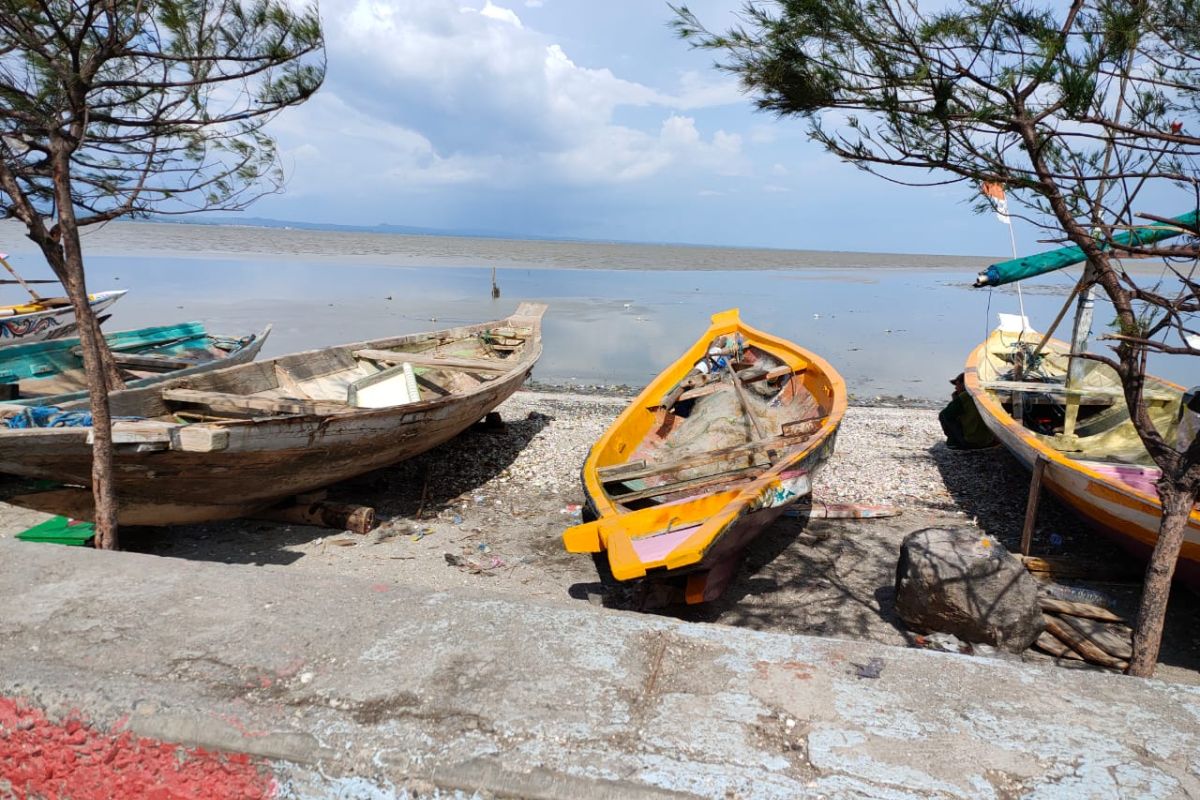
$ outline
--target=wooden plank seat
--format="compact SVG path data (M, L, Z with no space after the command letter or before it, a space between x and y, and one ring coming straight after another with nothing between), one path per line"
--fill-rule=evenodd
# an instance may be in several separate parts
M981 383L982 388L994 391L1025 394L1046 394L1104 399L1124 398L1123 391L1119 389L1100 387L1067 388L1064 384L1027 381L996 380ZM1166 392L1145 389L1142 394L1148 402L1165 404L1175 399L1176 395Z
M675 398L675 402L697 399L710 395L722 390L727 384L720 381L721 373L714 375L699 376L699 380L693 379L693 384L684 385L685 390ZM744 384L752 383L764 380L774 380L792 374L794 370L785 365L768 370L758 367L752 367L735 373ZM669 395L659 407L663 407ZM802 369L795 372L803 372Z
M353 352L353 356L358 359L394 364L409 363L416 367L425 367L472 372L488 372L501 373L510 371L516 363L494 359L479 359L452 357L441 357L426 353L408 353L396 351L376 350L359 350Z
M351 410L344 402L300 400L282 398L270 398L177 388L162 389L161 398L167 402L204 406L219 413L243 413L281 415L337 413L347 412Z
M199 359L189 359L159 354L143 353L127 353L116 351L112 353L115 362L118 366L130 369L148 370L162 372L170 371L188 368L201 363Z
M700 453L667 462L649 463L643 460L598 468L596 473L604 483L621 482L650 477L673 472L678 470L703 466L738 457L745 457L772 450L778 450L801 443L807 438L807 434L775 437Z
M702 489L742 479L756 478L768 469L770 465L756 465L721 472L716 474L679 481L675 481L624 494L609 494L613 500L622 504L644 499L652 498L693 489Z

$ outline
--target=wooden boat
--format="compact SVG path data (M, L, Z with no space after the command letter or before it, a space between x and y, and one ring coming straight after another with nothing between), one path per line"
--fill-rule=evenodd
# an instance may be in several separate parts
M1042 485L1134 555L1147 559L1157 539L1161 508L1155 485L1160 475L1133 428L1119 378L1107 365L1082 360L1083 378L1067 389L1069 343L1048 339L1039 359L1018 381L1012 378L1019 352L1027 357L1043 336L1003 322L967 359L964 382L986 424L1006 448L1026 467L1033 470L1039 458L1046 460ZM1168 381L1147 375L1144 394L1153 424L1167 439L1189 440L1196 435L1197 415L1181 407L1184 389ZM1177 565L1177 576L1194 585L1200 585L1200 510L1192 511ZM1062 432L1068 413L1075 414L1074 433L1065 437Z
M563 532L564 547L572 553L607 553L607 566L618 581L681 576L688 604L717 599L736 573L743 547L792 505L810 493L812 473L829 457L848 401L844 382L826 361L807 350L744 325L735 309L716 314L709 329L626 408L590 451L582 470L589 520Z
M75 312L69 300L64 297L32 299L28 302L16 305L0 306L0 347L71 336L76 330ZM123 296L127 290L113 290L88 295L93 312L99 315Z
M272 328L268 325L262 332L241 337L225 337L209 334L200 322L176 324L106 334L105 338L129 388L148 385L168 379L252 361L262 348ZM9 389L5 402L28 406L60 405L87 398L87 384L78 337L9 346L0 350L0 389Z
M165 525L245 516L291 497L409 458L447 441L483 417L522 385L540 356L542 304L525 303L509 318L484 324L343 345L236 366L111 394L112 414L139 419L114 423L115 475L122 524ZM89 427L16 430L0 428L0 472L55 481L68 487L8 498L14 504L83 519L93 516L89 492L90 468Z

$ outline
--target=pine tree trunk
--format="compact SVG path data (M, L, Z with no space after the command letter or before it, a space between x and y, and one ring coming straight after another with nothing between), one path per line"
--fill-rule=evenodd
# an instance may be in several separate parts
M1192 492L1182 490L1163 481L1159 487L1163 512L1156 542L1147 571L1134 634L1133 653L1127 674L1143 677L1153 677L1158 658L1172 579L1194 501Z
M88 300L86 288L81 275L67 263L63 282L76 316L86 378L88 383L93 436L92 459L92 486L95 509L95 544L100 549L117 549L117 501L113 477L113 449L111 431L111 419L108 395L108 379L103 366L105 360L101 350L106 347L98 333L99 328Z
M118 549L117 499L114 481L114 455L108 391L122 383L88 300L82 250L76 218L71 176L71 154L78 141L52 134L50 159L53 170L53 184L58 216L50 239L41 243L45 255L67 292L76 316L92 415L92 488L94 503L95 545L102 549Z

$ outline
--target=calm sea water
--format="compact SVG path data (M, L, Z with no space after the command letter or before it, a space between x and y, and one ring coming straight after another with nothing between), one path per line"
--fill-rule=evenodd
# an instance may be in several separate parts
M934 401L947 396L948 382L995 321L996 311L1017 312L1015 289L979 290L969 288L976 272L993 260L980 258L452 238L206 226L127 223L109 226L85 240L90 289L128 288L106 327L111 330L197 319L219 334L241 334L275 324L263 357L332 344L496 319L511 313L522 299L549 303L544 323L544 355L534 374L537 380L550 383L643 385L697 338L714 312L737 306L748 323L819 352L841 372L855 397L895 396ZM1036 328L1046 326L1062 305L1078 272L1042 277L1024 287L1025 309ZM0 223L0 239L25 277L45 277L48 271L15 225ZM1198 359L1163 358L1153 364L1154 372L1187 385L1200 383ZM1098 303L1096 330L1112 319L1111 310ZM495 301L490 296L493 266L503 295Z

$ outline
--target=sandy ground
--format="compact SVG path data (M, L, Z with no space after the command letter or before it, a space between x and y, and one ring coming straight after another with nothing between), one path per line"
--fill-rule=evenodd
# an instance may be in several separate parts
M175 558L272 566L297 573L336 573L435 589L456 586L578 605L629 607L630 593L601 585L590 557L565 553L559 540L563 529L579 520L579 469L590 446L629 399L524 391L499 408L506 423L501 430L473 429L428 454L331 488L330 499L374 505L383 524L365 536L301 526L253 520L165 529L124 529L123 548ZM771 631L868 640L902 646L913 641L893 615L893 579L900 542L908 532L932 525L974 525L1015 549L1024 515L1029 475L1002 449L963 454L945 449L934 411L914 408L852 407L845 418L834 456L817 478L814 497L832 501L894 504L903 511L899 517L869 520L781 520L749 547L741 573L724 598L706 606L655 611L697 621ZM1177 589L1172 601L1158 678L1200 685L1200 598ZM1034 554L1070 554L1116 565L1128 561L1120 552L1088 531L1051 498L1043 499L1033 549ZM1108 595L1116 611L1132 617L1139 596L1137 583L1087 585ZM45 517L0 504L0 537L12 536ZM1049 659L1028 651L1027 660Z

